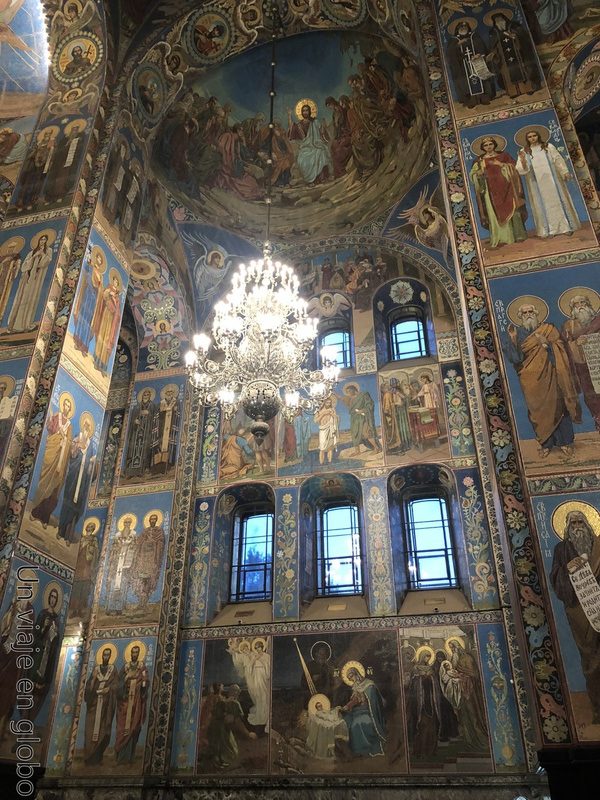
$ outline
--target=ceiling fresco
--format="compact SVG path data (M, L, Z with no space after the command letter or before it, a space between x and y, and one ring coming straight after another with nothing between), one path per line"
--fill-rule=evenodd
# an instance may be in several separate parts
M292 37L279 44L276 105L275 109L273 235L300 238L348 232L390 208L427 167L431 151L430 130L419 72L406 55L386 40L352 32L315 32ZM243 236L263 237L265 222L265 174L268 134L270 48L261 46L236 57L187 83L158 130L153 156L154 172L167 189L200 219Z

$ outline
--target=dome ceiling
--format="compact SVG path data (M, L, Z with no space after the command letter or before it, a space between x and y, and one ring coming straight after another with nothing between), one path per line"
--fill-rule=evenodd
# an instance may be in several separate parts
M389 40L352 31L303 33L278 43L277 94L275 107L273 236L290 240L347 233L388 210L427 167L432 149L431 125L427 117L419 69ZM268 134L270 67L270 46L260 45L188 81L157 132L152 159L155 175L166 188L199 219L249 238L263 238L265 225L265 174ZM197 42L196 47L210 47L210 40Z

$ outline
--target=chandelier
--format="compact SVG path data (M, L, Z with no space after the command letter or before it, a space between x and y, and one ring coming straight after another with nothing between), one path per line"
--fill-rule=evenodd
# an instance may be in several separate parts
M240 407L252 421L250 431L260 445L269 430L268 423L280 410L290 422L302 409L311 410L329 394L339 375L335 347L321 348L321 369L309 370L306 363L318 333L318 320L308 317L306 301L299 296L299 282L291 267L272 259L272 247L269 240L271 220L275 81L275 40L282 31L278 6L273 2L269 135L265 174L267 218L263 258L239 265L233 276L231 290L224 300L215 304L211 338L205 332L193 336L193 349L186 353L185 360L189 377L203 405L219 405L225 417L230 419Z

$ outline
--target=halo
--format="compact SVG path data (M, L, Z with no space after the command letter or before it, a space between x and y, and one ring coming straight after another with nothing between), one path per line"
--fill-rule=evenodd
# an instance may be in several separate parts
M348 672L352 669L356 669L360 674L362 679L364 679L366 675L365 669L361 662L354 660L349 660L342 668L340 674L343 681L346 685L351 686L353 685L348 676Z
M95 663L98 665L102 664L102 654L105 649L110 649L111 653L109 660L109 665L114 664L117 658L118 654L117 646L110 642L106 642L101 645L96 653L95 659Z
M106 271L107 263L106 256L104 252L100 246L94 245L91 249L91 259L95 264L99 255L100 258L100 265L97 270L102 274Z
M418 662L421 654L425 652L430 654L430 658L428 662L427 661L428 665L432 665L435 660L435 653L432 647L427 645L423 645L418 647L415 653L415 659L414 657L415 662Z
M78 9L79 14L81 14L83 10L83 4L79 1L81 0L67 0L69 1L65 4L65 8L68 5L75 5Z
M238 648L238 652L243 653L249 653L251 650L251 644L249 640L248 639L244 639L239 643Z
M43 604L45 609L49 604L49 596L51 591L54 590L56 591L58 596L57 601L55 608L58 614L62 606L64 595L64 591L61 585L56 581L50 581L46 586L44 590L43 599Z
M113 266L109 271L109 283L112 284L116 277L118 284L118 288L120 292L123 287L123 281L121 276L118 270Z
M89 423L92 430L91 436L93 436L96 426L95 421L90 411L84 411L81 415L79 421L79 427L81 432L84 423L86 420L90 422Z
M146 514L143 519L143 524L144 528L149 527L149 520L151 516L156 515L158 518L157 523L157 527L160 527L164 519L164 514L161 510L157 509L153 509Z
M155 331L160 332L160 325L164 323L167 329L167 332L172 332L172 325L170 321L166 319L163 318L163 319L156 320L158 321L154 324Z
M16 589L17 589L26 585L29 589L31 593L31 597L27 598L30 602L34 600L37 595L39 588L39 580L37 576L37 569L33 567L23 567L18 570L18 575L16 583L15 598L16 600ZM31 577L23 577L23 572L31 573Z
M51 132L52 134L51 138L55 138L60 132L60 127L56 125L50 125L41 129L36 135L36 142L40 143L42 138L44 137L46 133Z
M265 637L256 637L252 640L251 647L252 651L256 653L256 647L259 642L263 644L263 651L266 652L268 648L267 649L268 642Z
M92 523L95 527L93 534L97 533L100 528L101 524L100 519L96 516L92 516L85 519L82 526L82 531L85 533L87 526Z
M477 157L485 155L482 146L482 142L487 139L493 139L497 142L498 146L495 152L501 152L505 150L507 146L507 139L503 136L495 134L487 134L476 137L471 144L471 150Z
M586 518L596 536L600 536L600 513L595 507L588 503L581 501L568 501L561 504L554 510L551 521L552 527L555 533L560 539L564 539L564 534L567 515L573 511L580 511Z
M549 308L545 300L537 296L523 295L516 298L508 305L506 313L508 317L514 325L521 326L521 322L518 317L517 314L519 307L524 304L532 304L541 312L539 315L540 319L540 323L545 321L549 314Z
M223 255L219 250L214 249L209 251L206 257L206 263L208 264L211 260L212 256L216 254L219 256L219 262L216 268L222 269L225 265L225 259Z
M359 393L361 390L359 384L356 382L351 381L351 382L346 383L343 388L343 393L346 394L348 389L352 387L355 387Z
M510 20L514 17L514 12L507 8L499 8L489 11L483 18L483 23L487 26L493 26L493 22L492 18L498 14L502 14Z
M66 125L64 129L64 133L69 136L74 126L79 125L84 131L87 123L85 119L81 118L77 118Z
M150 400L152 401L155 399L156 395L156 390L152 387L145 387L138 392L137 397L138 402L141 402L141 398L143 393L145 392L149 392L150 394Z
M156 275L156 265L150 261L138 259L131 264L130 271L131 275L139 280L148 280Z
M38 232L31 238L30 243L31 248L35 250L39 243L39 241L43 236L47 236L48 240L47 245L51 248L57 236L55 229L45 229Z
M63 103L67 102L72 103L81 98L83 94L82 88L78 87L72 87L67 89L62 93L61 100ZM73 94L76 96L71 100L66 102L66 96L69 94ZM70 1L73 2L73 0Z
M132 524L131 529L135 529L138 520L136 515L132 513L125 513L118 518L117 524L117 528L121 533L124 529L124 521L127 517L132 519Z
M572 104L577 111L593 98L600 88L600 54L597 52L592 52L578 69L574 80L571 95Z
M165 399L167 391L170 390L174 390L177 396L179 393L179 385L174 383L169 383L163 387L160 391L160 396L161 400Z
M9 397L14 390L16 385L16 381L14 377L9 375L0 375L0 383L6 384L6 391L5 396Z
M450 648L450 642L457 642L465 650L465 642L463 638L459 636L449 636L444 643L444 649L449 658L452 656L452 652Z
M587 296L594 313L597 313L600 309L600 296L597 291L589 287L578 286L576 287L572 287L561 294L558 301L558 305L561 311L566 317L570 317L570 311L569 304L573 297L580 295Z
M533 125L525 126L517 131L514 136L514 140L519 147L523 148L527 145L526 134L530 131L535 131L546 142L548 142L550 138L550 130L544 125L535 124Z
M295 109L295 113L298 120L302 120L303 118L301 113L302 107L306 105L310 107L311 112L311 116L313 119L316 118L318 111L318 107L316 103L312 99L308 98L301 98L296 104Z
M331 707L331 703L329 699L326 695L322 694L314 694L310 699L308 703L308 711L309 715L313 716L317 711L316 707L317 703L321 703L323 706L323 710L330 711Z
M144 661L147 651L147 647L144 642L138 640L134 640L128 644L125 648L124 653L124 659L126 663L131 661L131 651L134 646L139 646L140 652L138 663L142 663Z
M25 244L25 239L21 236L11 236L0 244L0 257L7 255L7 252L11 245L15 245L16 252L12 255L18 254L21 251Z
M60 413L62 413L63 400L68 399L71 404L71 410L67 417L69 420L75 415L76 405L73 396L70 392L64 391L59 396L58 404Z
M418 370L418 374L419 378L423 375L427 375L433 383L434 381L434 374L432 370L426 368L422 368Z
M316 661L314 653L315 648L319 645L324 646L328 649L329 653L327 660L328 662L331 657L332 653L331 647L326 641L320 640L313 644L310 650L311 660Z
M450 35L454 36L457 28L461 23L465 22L469 23L472 30L477 29L477 20L473 17L465 16L453 21L449 24L447 29Z

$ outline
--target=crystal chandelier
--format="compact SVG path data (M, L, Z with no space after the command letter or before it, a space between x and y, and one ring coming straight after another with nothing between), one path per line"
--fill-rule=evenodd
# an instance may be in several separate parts
M231 418L239 407L253 422L249 430L260 444L269 430L268 422L281 410L290 422L301 409L310 410L330 393L339 373L336 361L336 348L321 348L321 369L309 370L305 365L318 333L318 321L308 317L306 301L299 296L299 281L290 267L272 259L272 248L269 241L272 198L271 178L273 162L272 148L275 88L275 40L281 32L281 22L277 5L273 3L273 19L269 131L265 201L267 208L266 235L262 259L249 262L249 267L241 263L233 276L231 291L224 300L215 305L212 338L203 332L192 337L194 347L185 357L188 374L202 405L220 405L225 418ZM214 351L216 358L208 358Z

